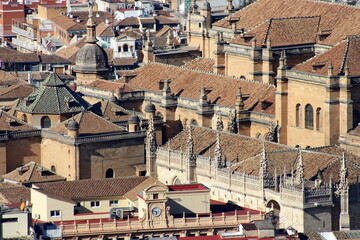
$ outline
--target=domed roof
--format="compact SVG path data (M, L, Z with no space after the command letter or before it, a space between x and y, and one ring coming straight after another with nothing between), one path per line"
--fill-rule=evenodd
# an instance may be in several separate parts
M156 111L155 105L151 103L148 103L145 107L145 112L152 113Z
M95 72L108 71L109 69L108 62L108 58L106 53L103 48L102 48L98 45L95 43L86 43L78 52L76 58L76 64L74 68L74 71L79 72Z
M131 115L129 118L129 124L138 124L140 121L139 117L135 115Z
M74 131L79 130L79 125L76 121L72 120L71 119L68 123L67 127L69 130L73 130Z

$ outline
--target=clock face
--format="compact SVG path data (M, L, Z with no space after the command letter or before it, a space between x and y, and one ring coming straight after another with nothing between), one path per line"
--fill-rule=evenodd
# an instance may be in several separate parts
M161 213L161 209L158 207L154 207L152 210L152 214L156 217L160 215Z

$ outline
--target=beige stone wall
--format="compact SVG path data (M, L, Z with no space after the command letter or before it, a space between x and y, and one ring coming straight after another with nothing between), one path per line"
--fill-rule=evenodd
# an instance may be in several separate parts
M8 140L6 143L6 171L9 172L20 166L28 163L32 161L39 163L41 162L41 137L30 137L26 138L20 138Z
M254 80L254 76L249 73L254 71L254 68L253 61L249 59L249 57L231 53L226 53L225 56L225 61L226 69L225 74L229 76L233 76L238 77L244 76L245 78L250 80Z
M6 143L7 142L3 141L1 142L0 143L0 175L3 175L7 173L7 165L6 148Z
M63 143L50 139L44 137L42 140L41 149L41 164L46 167L50 169L53 165L56 169L56 173L61 175L69 180L76 180L77 176L76 171L77 171L76 166L77 159L79 158L79 153L75 146L70 145Z
M77 214L88 213L99 213L110 212L111 208L129 207L131 204L127 199L121 196L110 196L112 197L100 198L94 198L90 200L88 199L75 199L74 201L80 203L81 207L77 207L76 209L78 210ZM93 202L94 201L98 201L100 205L99 207L91 207L91 202ZM117 200L119 204L115 205L110 205L110 200Z
M182 214L183 212L188 213L210 213L210 195L209 191L181 191L173 192L171 191L167 193L168 200L166 204L168 206L170 206L170 210L171 214Z
M32 218L36 219L35 215L40 215L40 218L37 219L47 222L55 221L72 220L74 219L74 215L73 208L74 204L62 201L47 197L45 194L41 193L35 189L31 188L31 203L33 204L32 209ZM53 210L60 210L60 216L56 217L51 217L49 213Z
M287 141L287 145L294 146L298 145L304 148L308 146L313 147L321 146L334 143L329 141L330 140L329 136L330 132L326 134L326 129L330 129L332 133L338 131L339 126L334 122L331 129L328 128L329 120L336 121L339 115L338 105L332 105L331 113L327 110L328 104L324 103L325 99L327 99L327 94L326 89L323 85L310 82L299 81L291 79L289 79L288 86L288 103L287 114L288 118ZM312 105L314 116L314 126L312 130L305 127L305 107L308 103ZM300 103L300 111L299 126L296 126L296 105ZM321 107L320 124L318 128L316 125L316 110Z
M102 142L80 145L79 149L80 161L80 179L101 178L105 177L106 170L110 168L113 169L115 177L119 177L132 176L136 174L136 170L134 165L145 163L144 144L143 139L139 138L140 139L128 139L113 141Z
M46 19L44 20L49 20L60 15L62 11L63 12L66 12L67 10L66 6L52 7L47 7L40 5L38 7L38 14L39 18Z

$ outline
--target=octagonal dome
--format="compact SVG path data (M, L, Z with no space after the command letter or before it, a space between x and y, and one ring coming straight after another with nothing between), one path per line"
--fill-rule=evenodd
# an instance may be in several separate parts
M103 48L98 45L95 43L86 43L78 52L76 58L76 65L73 69L77 72L97 72L108 71L109 69L108 62L108 58L106 53Z

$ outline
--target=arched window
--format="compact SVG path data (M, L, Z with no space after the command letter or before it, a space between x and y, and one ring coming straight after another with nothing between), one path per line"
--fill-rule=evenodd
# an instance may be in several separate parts
M296 106L296 115L295 113L296 119L296 126L300 126L301 125L300 121L301 117L301 106L302 105L298 104Z
M198 126L198 124L196 120L194 119L192 119L190 124L196 126Z
M114 178L114 173L113 169L109 168L110 169L107 169L105 174L105 178Z
M308 103L305 107L305 127L311 129L313 129L314 125L313 118L313 109L311 105L309 104Z
M46 117L42 117L41 120L41 128L50 128L51 126L51 121L49 117L45 116Z
M53 164L51 167L51 171L56 172L56 168Z
M26 114L23 114L22 117L22 121L26 122L27 124L27 118Z
M321 130L322 121L321 120L321 108L317 108L316 113L316 130Z
M122 49L121 46L118 46L118 52L121 52Z
M123 46L123 50L124 52L128 52L129 48L127 44L124 44Z

